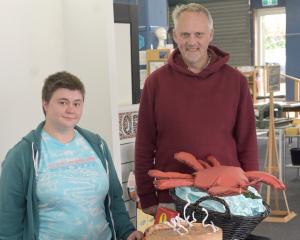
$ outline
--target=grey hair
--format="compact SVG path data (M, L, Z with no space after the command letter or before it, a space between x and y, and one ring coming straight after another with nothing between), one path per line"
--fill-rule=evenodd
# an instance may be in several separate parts
M173 22L174 24L174 28L176 29L179 16L180 16L180 14L186 11L191 12L203 13L207 16L209 24L209 29L212 30L213 30L213 19L208 9L202 5L197 3L188 3L190 4L185 4L177 6L175 8L172 13Z

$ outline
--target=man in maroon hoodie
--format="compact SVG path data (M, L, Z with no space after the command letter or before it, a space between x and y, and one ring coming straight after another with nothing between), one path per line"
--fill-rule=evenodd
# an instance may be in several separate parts
M140 104L135 153L135 173L138 193L143 211L148 214L155 215L158 204L172 203L168 191L157 191L153 185L153 179L147 174L150 169L188 173L192 173L191 169L174 159L174 154L181 151L192 153L199 159L203 159L210 154L214 155L223 165L238 166L245 170L258 170L258 159L255 120L253 105L245 77L239 72L228 65L229 55L216 47L210 45L213 38L213 20L208 10L199 4L193 3L176 7L173 13L174 29L173 36L178 47L170 56L167 64L152 73L145 82Z

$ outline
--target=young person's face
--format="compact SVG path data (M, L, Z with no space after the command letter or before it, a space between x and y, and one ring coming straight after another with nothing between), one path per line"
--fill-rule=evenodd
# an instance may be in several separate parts
M53 128L62 131L73 129L80 119L83 111L83 97L82 93L78 90L72 90L61 88L55 91L52 96L49 102L44 101L43 106L45 113L46 119L46 123Z
M207 49L213 37L213 30L209 28L209 22L207 16L203 13L185 11L180 14L178 19L176 28L174 29L173 36L176 43L184 61L188 66L194 66L202 63L207 56Z

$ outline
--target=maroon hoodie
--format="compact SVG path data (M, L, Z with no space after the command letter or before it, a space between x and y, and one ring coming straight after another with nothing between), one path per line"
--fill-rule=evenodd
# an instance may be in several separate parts
M144 86L140 103L135 150L135 172L138 194L141 201L142 209L159 203L172 201L167 191L156 191L153 185L153 178L149 177L147 173L149 169L159 169L163 171L171 171L187 173L193 172L193 170L174 159L174 153L182 151L191 153L200 159L205 159L206 155L213 154L224 165L241 167L245 170L258 170L258 161L255 118L252 100L245 77L238 71L226 64L229 58L228 54L210 45L211 63L204 70L196 74L188 70L182 59L179 51L175 50L168 59L168 63L151 74L147 79Z

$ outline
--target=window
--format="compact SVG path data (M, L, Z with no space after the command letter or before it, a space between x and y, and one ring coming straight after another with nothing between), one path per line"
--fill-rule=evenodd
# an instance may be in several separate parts
M255 66L262 66L268 63L276 63L280 64L280 72L285 74L286 54L286 19L285 8L277 7L279 8L275 8L259 9L255 10ZM280 83L280 91L275 93L277 95L285 95L285 82ZM260 93L259 95L265 95Z

